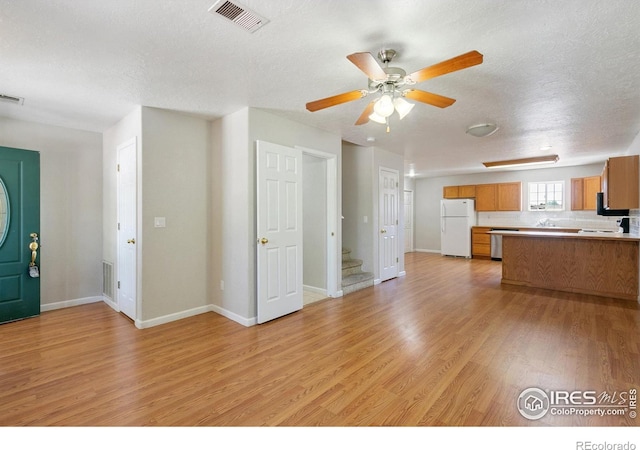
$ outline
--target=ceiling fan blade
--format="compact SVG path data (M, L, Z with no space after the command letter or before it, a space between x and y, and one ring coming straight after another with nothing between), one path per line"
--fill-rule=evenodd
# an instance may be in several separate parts
M372 100L366 107L361 115L355 123L355 125L361 125L367 123L369 120L369 116L372 114L375 102L375 100Z
M411 79L413 82L418 83L432 78L463 69L479 64L483 63L483 55L474 50L426 68L417 71L409 75L407 78Z
M348 92L318 100L310 102L306 104L306 109L313 112L326 108L362 98L367 95L367 91L359 90L353 90L355 91Z
M442 108L444 108L452 105L456 100L454 99L424 91L412 89L405 91L404 96L411 99L424 103Z
M346 57L372 80L386 80L387 75L371 53L363 52L355 53Z

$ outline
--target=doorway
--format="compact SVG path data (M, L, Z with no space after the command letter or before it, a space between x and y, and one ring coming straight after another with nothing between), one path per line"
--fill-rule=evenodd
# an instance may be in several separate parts
M296 147L301 149L303 153L303 233L304 237L303 254L304 265L303 272L305 304L311 303L329 297L337 297L339 281L338 276L338 255L340 255L338 237L337 167L337 155L303 147Z

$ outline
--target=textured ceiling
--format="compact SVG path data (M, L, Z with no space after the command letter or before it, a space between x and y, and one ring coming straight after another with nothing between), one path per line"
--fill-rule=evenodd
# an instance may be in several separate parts
M419 176L482 172L482 161L527 157L550 152L560 154L560 166L603 161L609 155L624 154L640 129L640 2L625 0L473 0L245 0L240 2L270 21L253 35L223 18L206 12L216 0L40 0L0 0L0 93L26 98L22 107L0 101L0 116L103 132L138 105L169 109L214 119L249 105L341 135L347 141L367 146L369 136L376 139L374 145L404 155L406 164L414 163ZM305 110L306 102L368 86L366 78L345 56L357 52L376 52L389 47L399 52L392 64L411 72L475 49L484 55L483 64L422 82L416 88L455 98L457 102L445 110L419 103L403 121L392 118L390 134L380 124L353 125L369 100L363 99L312 113ZM499 124L499 132L483 139L464 134L469 125L490 121Z

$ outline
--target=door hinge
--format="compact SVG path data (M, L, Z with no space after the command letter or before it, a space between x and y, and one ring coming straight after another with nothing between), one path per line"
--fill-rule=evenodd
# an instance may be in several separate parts
M119 232L120 228L120 223L118 223L117 225L117 229Z
M119 173L120 169L120 164L117 164L117 170Z
M396 258L396 262L398 263L399 262L399 258Z
M399 187L399 183L397 181L396 183L396 187Z
M117 284L117 288L120 289L120 281L118 281Z

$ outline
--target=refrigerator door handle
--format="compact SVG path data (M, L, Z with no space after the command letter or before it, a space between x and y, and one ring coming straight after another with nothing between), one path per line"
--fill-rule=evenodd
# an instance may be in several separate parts
M441 232L445 232L445 219L443 216L441 219Z

